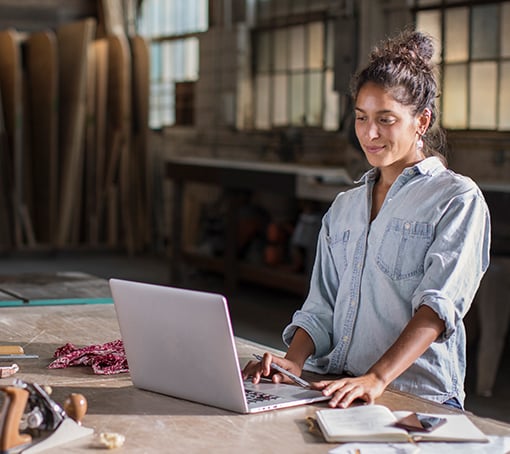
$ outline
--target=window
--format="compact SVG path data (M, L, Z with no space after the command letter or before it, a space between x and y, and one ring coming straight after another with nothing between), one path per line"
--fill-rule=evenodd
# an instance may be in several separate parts
M442 92L441 102L442 126L451 129L494 130L510 131L510 1L476 1L442 0L415 0L417 29L425 31L436 37L440 45L436 58L441 68Z
M323 1L317 0L290 1L286 0L257 0L256 5L257 26L254 32L254 120L256 129L269 129L275 127L298 126L309 126L332 130L338 129L338 95L333 89L334 78L333 67L333 20L328 18Z
M150 42L151 73L150 78L150 110L149 123L150 127L155 129L185 121L181 124L190 124L193 118L193 113L189 112L190 106L189 100L193 98L194 83L198 78L198 34L208 29L208 0L143 0L138 23L138 32ZM182 105L184 112L178 111ZM183 98L189 101L182 102Z

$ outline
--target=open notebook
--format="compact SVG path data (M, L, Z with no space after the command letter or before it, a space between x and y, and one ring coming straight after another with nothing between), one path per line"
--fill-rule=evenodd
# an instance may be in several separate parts
M234 339L226 298L218 294L115 279L110 279L110 286L125 348L132 381L136 387L241 413L257 412L327 400L320 392L302 388L298 386L265 382L254 385L248 381L243 382Z

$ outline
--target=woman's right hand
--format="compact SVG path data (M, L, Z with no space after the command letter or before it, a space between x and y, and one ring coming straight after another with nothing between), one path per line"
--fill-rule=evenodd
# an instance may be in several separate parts
M271 368L270 364L272 362L300 377L302 371L300 367L295 363L289 360L265 352L261 361L249 361L245 366L242 372L243 379L245 380L251 377L254 384L260 383L261 378L270 378L275 383L293 383L291 379Z

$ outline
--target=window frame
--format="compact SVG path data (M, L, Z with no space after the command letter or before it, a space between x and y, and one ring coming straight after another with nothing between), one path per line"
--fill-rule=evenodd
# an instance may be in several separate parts
M194 126L187 124L181 125L177 123L178 113L177 114L176 84L180 82L197 82L200 76L199 61L199 55L200 37L209 30L212 22L211 17L213 6L213 0L206 0L206 21L204 30L188 31L184 31L181 33L163 33L149 36L145 34L140 29L140 23L143 12L141 7L138 11L136 19L136 32L143 36L147 42L149 49L150 57L152 60L155 50L154 46L160 46L166 43L171 43L182 42L184 46L187 40L193 39L197 39L197 50L195 58L197 59L197 69L195 78L178 78L172 77L167 80L164 76L164 69L159 69L158 79L153 78L153 66L151 63L151 71L149 81L150 86L149 99L150 104L149 116L150 114L149 125L150 129L156 131L175 126ZM166 89L174 93L164 98L166 100L173 99L169 106L161 106L158 94L167 85ZM152 122L151 119L154 111L158 111L157 116L164 118L159 122ZM166 109L170 109L170 117L173 117L173 121L165 121L166 114L164 113ZM160 57L159 67L164 67L163 62L164 58ZM158 52L162 52L161 46ZM187 1L183 0L183 4Z
M301 128L299 129L328 130L325 120L327 104L326 95L328 70L331 74L331 92L335 93L334 89L334 49L328 49L328 45L334 45L332 40L328 42L330 34L334 33L334 18L325 10L279 16L273 16L257 20L251 31L251 39L253 54L251 71L252 75L253 105L253 129L257 131ZM304 26L304 33L303 37L305 41L303 57L305 64L302 69L294 69L288 64L282 69L274 67L276 47L275 33L279 31L287 31L294 27ZM315 23L320 23L322 27L322 62L319 68L309 64L310 57L308 53L309 27ZM305 121L301 123L293 121L291 91L292 93L292 76L298 76L302 75L304 79L303 108L302 117ZM275 117L276 106L273 104L275 79L281 75L286 79L286 119L285 123L278 121ZM269 85L267 99L267 118L265 127L261 127L258 120L258 104L260 93L257 86L258 77L262 75L267 75ZM309 121L308 116L314 113L310 109L310 77L314 74L320 75L320 105L320 116L317 122ZM269 47L271 51L267 57L269 61L269 68L260 72L259 65L258 47L260 43L260 37L264 32L273 35L269 40ZM336 113L336 125L328 129L337 131L340 120L340 112ZM290 42L290 36L286 36L286 45Z
M500 106L501 67L506 63L510 64L510 56L503 56L500 51L502 34L501 23L498 23L496 56L489 58L479 58L473 57L473 9L477 7L495 5L500 8L506 3L510 8L510 1L506 0L479 1L475 0L467 1L449 1L445 0L429 1L427 5L419 6L420 0L414 0L412 10L414 25L418 25L418 14L427 11L436 11L440 14L441 46L440 59L438 63L440 71L440 91L445 90L445 78L446 68L461 64L466 66L466 95L465 128L444 126L443 120L444 110L444 94L440 99L440 125L447 130L452 137L459 137L463 133L467 133L471 136L476 135L485 139L501 137L506 138L510 135L510 125L502 129ZM477 64L494 63L496 67L496 78L494 113L494 126L486 128L472 125L473 94L471 90L471 81L473 70ZM454 8L467 8L467 40L466 44L468 53L467 58L461 61L448 63L445 58L446 26L446 12Z

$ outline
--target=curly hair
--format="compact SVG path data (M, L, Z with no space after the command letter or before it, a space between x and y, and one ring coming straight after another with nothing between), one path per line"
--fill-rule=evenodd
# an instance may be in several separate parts
M424 153L428 156L434 155L440 157L446 165L446 158L444 154L445 144L443 131L439 128L432 129L438 115L436 100L438 96L438 85L436 79L436 68L432 61L434 50L433 38L425 33L409 30L405 30L398 35L383 42L372 50L368 64L354 75L351 84L351 96L355 101L360 90L366 83L370 82L382 87L390 93L395 100L406 106L411 106L413 115L421 114L427 107L431 113L431 119L428 131L423 137L424 145Z

